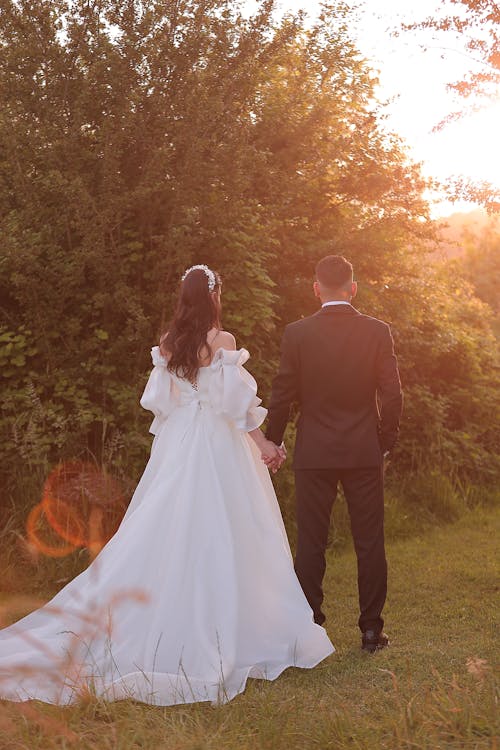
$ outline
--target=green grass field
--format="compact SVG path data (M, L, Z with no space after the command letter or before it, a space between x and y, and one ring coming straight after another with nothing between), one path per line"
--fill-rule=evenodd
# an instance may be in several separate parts
M437 750L441 748L496 749L495 715L498 697L495 689L494 669L499 639L498 598L498 567L495 556L500 514L491 510L469 512L453 525L436 527L422 535L388 544L389 594L385 614L392 647L373 656L362 653L359 646L355 560L351 548L330 555L326 579L328 631L338 651L313 671L290 669L273 683L250 681L245 692L229 704L216 709L206 704L168 708L155 708L129 702L106 704L95 700L70 708L51 707L36 703L23 705L0 702L0 750L27 750L73 748L100 750L164 749L173 750L285 750L352 748L356 750Z

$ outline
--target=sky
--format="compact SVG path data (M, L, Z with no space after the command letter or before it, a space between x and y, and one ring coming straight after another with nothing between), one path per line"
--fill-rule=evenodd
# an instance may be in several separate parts
M475 64L464 49L463 40L451 34L446 38L434 40L424 32L405 32L396 37L391 36L390 30L398 28L401 24L423 19L428 15L434 15L440 4L439 0L361 0L358 23L353 20L352 34L361 52L379 73L379 98L389 101L387 127L401 135L407 144L411 157L421 164L424 175L443 181L454 176L462 176L475 180L487 180L500 187L500 147L492 151L491 144L497 144L500 131L500 93L496 103L473 115L469 115L437 132L433 130L443 117L459 108L461 103L446 87L447 83L458 79ZM313 17L319 8L319 0L278 0L280 12L304 10ZM450 204L438 197L432 211L435 216L446 215L458 210L472 210L476 206L464 203Z

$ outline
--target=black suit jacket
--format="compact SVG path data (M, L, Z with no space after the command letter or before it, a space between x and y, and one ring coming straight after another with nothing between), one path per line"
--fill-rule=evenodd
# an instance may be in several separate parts
M280 368L272 387L266 436L277 444L281 444L293 401L298 403L300 411L293 466L297 469L332 468L348 468L380 465L383 453L393 447L397 438L402 407L402 392L392 336L388 325L379 320L362 314L349 304L323 307L316 314L287 325L283 336Z

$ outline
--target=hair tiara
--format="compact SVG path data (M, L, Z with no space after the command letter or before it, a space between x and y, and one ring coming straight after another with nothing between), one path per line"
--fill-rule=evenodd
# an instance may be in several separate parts
M203 270L208 280L208 286L209 292L213 292L215 288L216 284L216 278L215 274L207 265L203 264L197 264L199 265L194 265L187 269L182 276L181 281L184 281L190 272L194 270Z

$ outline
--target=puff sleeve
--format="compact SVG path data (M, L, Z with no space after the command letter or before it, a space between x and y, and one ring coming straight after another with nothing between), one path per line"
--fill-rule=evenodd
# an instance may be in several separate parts
M173 381L167 368L167 363L164 357L160 353L160 347L156 346L151 349L153 367L139 404L145 409L154 413L154 419L149 430L153 435L157 434L162 424L168 416L174 407L176 402L173 385Z
M215 411L231 419L239 430L248 432L259 427L267 416L267 410L260 406L261 400L256 396L257 386L255 379L243 366L250 356L247 350L243 349L233 351L218 349L210 366L212 370L210 381L210 401Z

